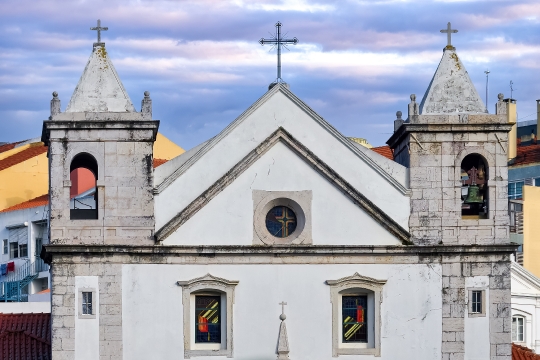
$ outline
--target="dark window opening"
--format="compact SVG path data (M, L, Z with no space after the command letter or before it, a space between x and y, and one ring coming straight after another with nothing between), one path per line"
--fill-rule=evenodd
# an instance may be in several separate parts
M11 242L10 245L10 259L18 258L19 256L19 246L18 242Z
M93 309L92 292L82 292L82 314L85 315L92 315L93 313Z
M368 324L367 319L367 295L357 295L355 296L342 296L342 340L344 343L359 342L367 343L367 328Z
M19 253L20 257L27 257L28 255L28 249L27 244L21 244L19 247Z
M70 217L72 220L87 219L98 219L97 201L98 195L97 189L98 167L95 158L89 154L85 153L80 153L72 161L70 168L70 179L71 183L70 198Z
M474 290L476 291L472 291L472 303L471 312L481 314L482 312L482 291L478 291Z
M221 343L221 318L220 314L221 296L195 296L195 343Z
M461 191L461 197L462 203L461 210L463 219L488 219L488 206L489 202L488 195L488 176L489 178L488 168L484 159L479 154L470 154L465 157L461 164L461 180L462 184Z

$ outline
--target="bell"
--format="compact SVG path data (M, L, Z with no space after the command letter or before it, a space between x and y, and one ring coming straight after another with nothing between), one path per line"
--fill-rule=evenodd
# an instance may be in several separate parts
M479 192L479 187L476 185L472 185L470 186L469 187L467 197L464 201L465 203L472 204L477 203L479 204L483 203L482 195Z

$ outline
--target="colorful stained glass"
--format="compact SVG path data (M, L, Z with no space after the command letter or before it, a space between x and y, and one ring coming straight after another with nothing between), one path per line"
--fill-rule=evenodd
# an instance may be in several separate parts
M270 210L267 214L266 219L266 226L268 231L274 236L279 238L283 238L287 237L292 234L295 230L297 225L297 221L295 213L289 208L285 206L276 206Z
M342 311L343 325L342 323L343 342L367 342L367 296L342 296Z
M195 343L221 343L220 303L220 296L195 296Z

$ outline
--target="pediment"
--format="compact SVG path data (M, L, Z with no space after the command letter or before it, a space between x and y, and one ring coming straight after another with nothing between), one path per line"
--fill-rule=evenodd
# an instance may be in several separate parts
M268 152L278 144L285 146L291 154L300 159L308 166L306 171L313 171L329 185L338 190L336 196L347 198L349 203L362 210L362 213L367 214L369 218L397 239L403 244L408 244L410 236L408 232L394 220L348 182L338 173L318 157L283 128L279 128L230 169L219 179L206 189L196 198L161 227L156 233L156 240L163 241L180 228L230 186ZM307 173L302 173L306 176L311 176ZM202 219L203 224L208 220ZM268 175L272 169L268 168ZM282 157L288 157L287 153ZM227 203L223 207L228 207Z
M520 265L514 262L513 262L511 266L511 290L513 294L516 293L540 294L540 279Z

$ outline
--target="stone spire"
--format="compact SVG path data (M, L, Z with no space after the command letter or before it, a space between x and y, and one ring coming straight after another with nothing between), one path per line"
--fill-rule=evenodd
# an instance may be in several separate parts
M424 96L420 105L420 114L424 115L431 114L479 113L487 113L486 107L481 99L455 49L452 45L444 47L443 56Z
M134 112L136 111L109 57L103 42L98 41L94 44L92 53L67 107L65 112ZM100 28L100 30L106 30L107 28Z
M286 324L285 322L286 316L284 313L284 305L287 305L286 301L279 304L282 305L282 313L279 318L280 318L281 322L280 326L278 342L277 351L278 357L277 355L277 360L289 360L289 346L287 334Z

